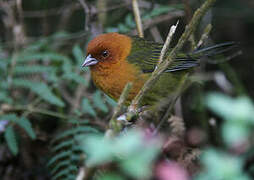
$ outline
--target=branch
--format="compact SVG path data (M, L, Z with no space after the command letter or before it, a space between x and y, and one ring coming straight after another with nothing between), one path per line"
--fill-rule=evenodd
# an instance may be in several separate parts
M179 11L170 12L167 14L160 15L153 18L144 20L143 23L143 30L145 30L151 27L156 26L156 25L165 21L169 21L175 18L183 17L184 16L184 12L179 10ZM133 35L137 34L137 30L135 29L131 31L130 34Z
M165 55L172 40L172 38L178 25L179 21L178 21L176 25L172 25L169 32L166 40L161 51L159 60L158 65L161 63L162 63L163 60Z
M85 30L88 31L89 29L88 25L90 21L90 10L88 6L85 1L86 0L78 0L81 5L82 6L84 10L84 14L86 15L85 26Z
M134 99L129 107L128 111L137 110L136 108L139 107L141 100L143 97L152 86L155 82L173 61L173 60L176 56L177 52L181 49L192 33L196 31L198 25L202 18L209 9L216 1L217 0L207 0L200 8L196 10L190 22L186 27L186 28L184 32L180 38L177 44L163 61L159 63L157 67L150 77L146 82L143 87L139 92L137 96Z
M208 35L209 35L212 28L212 25L210 24L208 24L204 30L204 31L199 41L195 47L195 49L199 47L203 44L206 39L208 39Z
M114 130L115 133L119 132L122 128L121 129L122 125L118 120L117 122L117 117L122 109L122 107L123 107L126 100L129 94L130 90L132 86L132 83L127 83L125 87L118 101L118 103L115 109L114 110L113 116L112 117L110 121L110 128Z
M135 20L137 27L139 37L142 37L143 39L144 35L142 25L140 14L140 13L137 0L132 0L132 4L135 18Z

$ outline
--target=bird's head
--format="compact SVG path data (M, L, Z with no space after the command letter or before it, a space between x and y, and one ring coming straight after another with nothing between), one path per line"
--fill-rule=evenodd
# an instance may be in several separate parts
M108 34L103 34L96 37L88 43L87 50L87 55L82 66L83 67L91 66L93 69L93 67L104 66L109 66L113 64L116 64L126 58L130 52L131 46L131 38L125 35L120 34L116 33L106 33Z

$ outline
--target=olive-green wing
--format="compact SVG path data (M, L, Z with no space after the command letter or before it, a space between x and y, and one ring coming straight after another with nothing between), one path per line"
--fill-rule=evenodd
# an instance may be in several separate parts
M148 41L142 38L136 37L132 37L132 46L130 55L126 59L131 63L135 64L140 67L143 72L146 73L153 72L159 60L161 50L163 46L162 44L157 43L150 41ZM198 61L192 57L183 54L179 54L174 60L174 61L170 66L165 72L171 72L183 70L188 69L192 67L198 66ZM170 53L170 49L166 54L166 56Z

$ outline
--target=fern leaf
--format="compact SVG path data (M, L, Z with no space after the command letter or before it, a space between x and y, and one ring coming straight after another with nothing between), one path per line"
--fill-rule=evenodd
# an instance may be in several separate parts
M63 78L69 80L71 80L77 83L78 84L84 84L86 87L88 84L84 77L76 73L70 72L65 74L64 74Z
M104 95L105 97L106 102L111 106L114 107L117 105L117 102L108 96L106 95Z
M63 166L67 166L71 163L70 162L69 160L63 160L65 161L61 161L61 162L56 164L56 167L55 165L51 171L52 174L55 174L59 169L65 167Z
M96 117L96 112L90 103L90 101L88 99L84 98L83 97L81 108L82 106L82 111L83 113L87 113L94 117Z
M74 125L86 125L90 122L88 120L84 119L80 120L74 119L70 120L68 122Z
M14 86L26 88L30 89L33 92L46 101L54 105L56 105L60 107L64 107L65 105L63 101L56 96L55 96L51 90L45 83L39 82L35 82L23 79L14 78L12 83L13 83Z
M69 179L73 178L75 179L78 172L78 168L77 165L81 162L82 158L81 157L82 149L79 143L79 136L82 135L89 133L96 133L99 131L87 125L88 121L86 120L79 120L75 119L69 121L73 127L70 129L65 131L57 136L52 142L53 148L52 146L52 151L55 155L52 157L48 163L48 166L52 167L51 169L52 179L58 180L59 179Z
M12 126L9 125L6 129L4 135L6 141L9 148L13 155L17 155L18 151L18 147L17 143L18 145L15 135L15 133Z
M13 71L13 73L17 75L24 74L28 74L43 73L48 73L54 71L56 71L56 68L52 67L45 66L39 65L31 65L33 66L25 65L19 65L15 66L15 67Z
M69 150L67 151L61 152L59 153L51 159L50 160L48 163L48 167L49 166L55 163L59 160L63 158L63 159L70 156L71 155L71 151Z
M99 132L95 129L91 127L87 126L79 126L77 127L76 127L62 133L55 138L52 142L52 143L56 143L55 142L68 137L71 136L77 135L81 133L95 133Z
M56 61L60 62L67 61L71 62L71 61L68 57L55 53L48 52L44 53L40 53L36 52L37 53L27 53L21 54L17 59L18 64L20 62L24 62L37 61L41 60L46 61Z
M108 108L102 98L101 93L101 92L97 90L93 95L93 102L95 107L106 113L108 112Z
M16 114L9 114L2 116L0 120L7 120L15 123L16 124L17 124L26 131L30 138L35 139L36 137L36 135L29 120L24 117L19 118L19 117L16 116Z
M73 140L69 140L71 141L65 141L55 146L51 149L52 152L56 152L69 146L73 145Z
M25 130L31 139L36 139L36 135L29 120L24 117L22 117L17 121L16 122L17 124Z
M42 48L47 45L48 42L44 39L42 39L40 40L30 44L29 46L24 49L24 53L30 53L28 52L32 53L30 52L36 52Z
M13 99L7 96L9 95L5 92L0 92L0 102L4 102L10 104L14 103L13 102Z
M72 52L75 58L77 64L81 66L83 62L84 56L84 54L79 45L75 45L73 49L72 48Z
M0 120L6 120L14 122L18 121L20 119L15 115L17 114L13 114L11 113L9 114L8 114L1 116Z
M73 166L69 166L68 169L66 169L62 171L59 172L61 173L57 173L54 177L53 175L52 179L55 180L59 178L61 178L61 180L65 179L63 176L68 177L69 177L69 174L73 171L77 171L78 170L77 167ZM66 178L66 180L70 180L72 179L68 179Z

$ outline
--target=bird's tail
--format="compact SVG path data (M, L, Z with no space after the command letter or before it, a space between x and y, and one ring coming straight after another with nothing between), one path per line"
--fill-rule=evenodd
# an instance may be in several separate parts
M235 42L225 42L227 43L222 43L218 44L208 47L194 50L190 55L190 56L194 57L198 57L198 59L206 58L208 63L216 64L219 63L227 61L240 54L241 52L239 49L239 44Z

